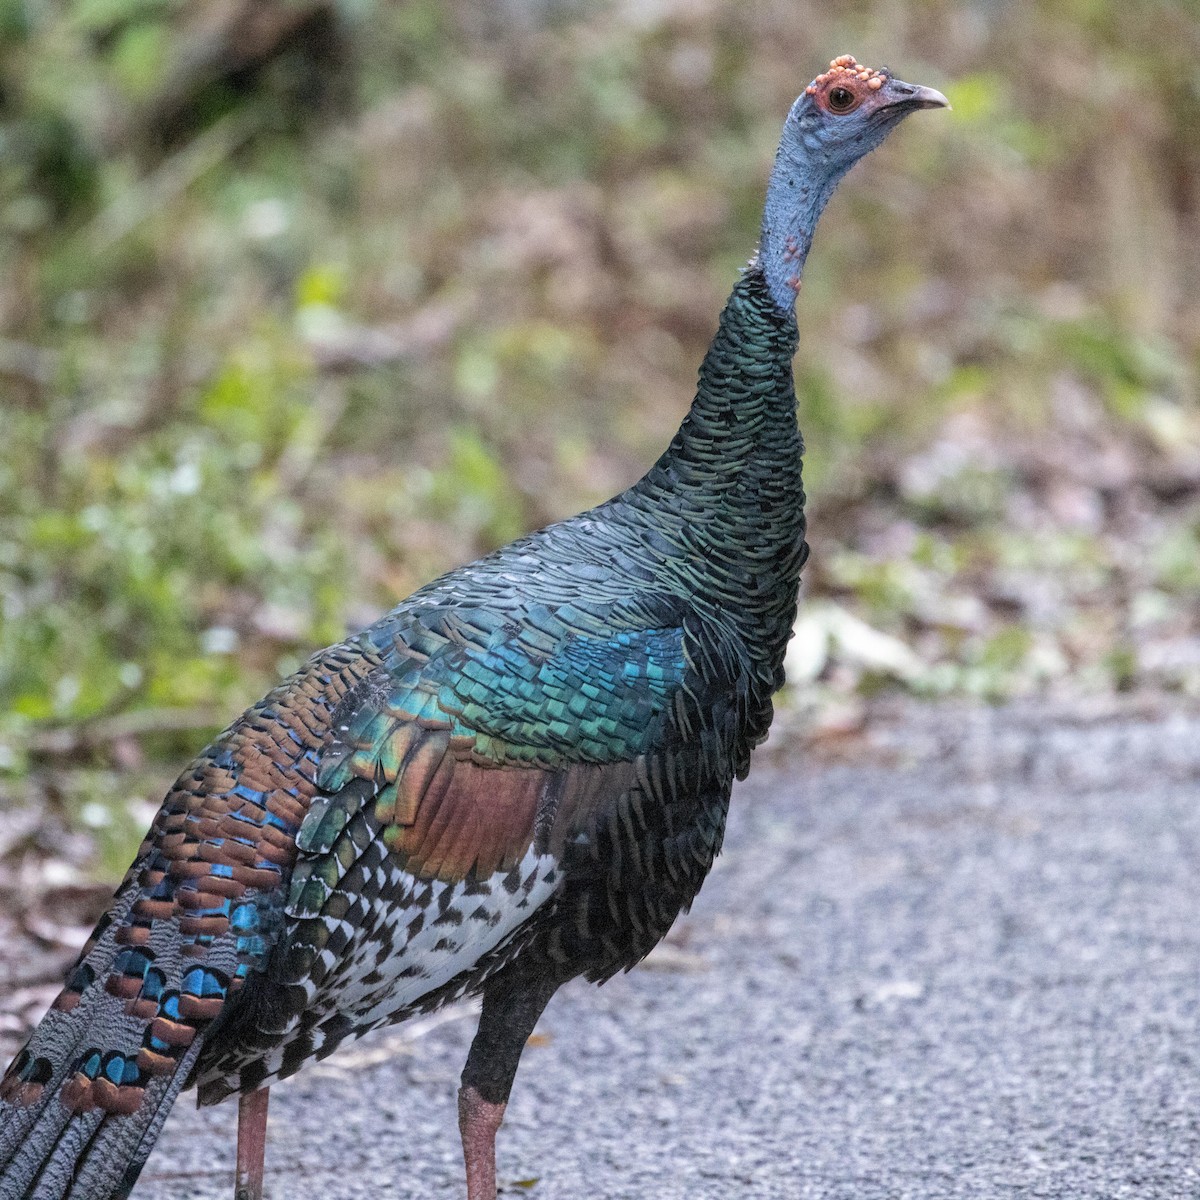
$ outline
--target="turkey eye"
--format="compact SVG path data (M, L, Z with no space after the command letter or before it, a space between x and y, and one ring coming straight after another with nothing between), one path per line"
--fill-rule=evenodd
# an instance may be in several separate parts
M846 113L855 106L856 100L854 93L842 86L831 89L828 95L828 106L833 113Z

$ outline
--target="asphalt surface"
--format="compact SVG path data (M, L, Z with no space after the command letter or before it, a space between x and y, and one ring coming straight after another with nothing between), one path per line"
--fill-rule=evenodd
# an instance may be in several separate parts
M691 913L646 965L599 988L576 982L555 997L524 1057L500 1143L502 1194L545 1200L723 1200L727 1197L922 1200L950 1197L1200 1197L1200 718L1178 715L1093 718L1043 709L971 712L948 709L909 716L847 746L839 763L767 755L735 797L725 852ZM454 1093L475 1020L462 1009L373 1036L272 1090L267 1188L273 1198L461 1197ZM236 1106L197 1111L184 1096L148 1164L134 1200L231 1197Z

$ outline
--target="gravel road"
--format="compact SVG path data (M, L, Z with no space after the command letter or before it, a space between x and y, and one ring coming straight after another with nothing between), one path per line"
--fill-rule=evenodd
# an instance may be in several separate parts
M831 763L768 752L735 797L725 851L691 914L644 966L598 989L578 982L556 996L525 1054L499 1146L503 1194L542 1200L724 1200L728 1198L939 1200L944 1197L1194 1198L1200 1195L1200 718L1169 714L1096 717L1047 709L976 711L938 709L883 722ZM370 1037L272 1091L267 1188L273 1200L460 1197L462 1184L453 1094L475 1021L469 1008ZM197 1111L183 1098L149 1163L134 1200L230 1197L236 1107Z

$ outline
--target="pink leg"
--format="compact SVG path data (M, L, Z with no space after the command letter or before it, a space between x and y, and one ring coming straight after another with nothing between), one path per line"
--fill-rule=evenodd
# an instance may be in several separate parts
M235 1189L235 1200L262 1200L266 1132L268 1112L269 1088L264 1088L239 1098L237 1159Z
M467 1181L467 1200L496 1200L496 1173L495 1140L505 1112L505 1104L486 1101L474 1086L461 1086L458 1097L459 1123L463 1146Z

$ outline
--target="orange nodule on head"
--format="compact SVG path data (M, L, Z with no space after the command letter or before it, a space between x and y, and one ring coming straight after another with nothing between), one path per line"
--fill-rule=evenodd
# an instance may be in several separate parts
M851 55L845 54L832 60L827 71L817 76L805 90L811 95L833 82L846 83L855 81L865 83L872 90L878 90L887 79L886 73L857 63L856 59Z

